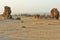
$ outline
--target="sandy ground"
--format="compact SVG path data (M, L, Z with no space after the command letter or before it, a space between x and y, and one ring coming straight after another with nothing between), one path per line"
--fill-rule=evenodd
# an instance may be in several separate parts
M33 18L27 17L22 17L22 20L0 20L0 40L60 40L60 20L43 20L41 19L37 20ZM26 28L23 28L24 27Z

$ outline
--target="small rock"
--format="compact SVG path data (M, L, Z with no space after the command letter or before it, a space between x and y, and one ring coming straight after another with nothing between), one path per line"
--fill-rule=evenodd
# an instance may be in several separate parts
M21 20L21 18L17 17L16 20Z
M26 28L26 26L22 26L22 28Z

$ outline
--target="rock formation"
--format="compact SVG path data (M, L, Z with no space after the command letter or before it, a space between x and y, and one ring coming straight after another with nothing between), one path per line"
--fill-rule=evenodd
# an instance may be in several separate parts
M2 15L4 18L5 19L11 19L12 18L11 13L11 8L7 6L5 6L4 9L4 11Z
M51 17L54 18L59 19L59 12L57 8L53 8L51 11Z

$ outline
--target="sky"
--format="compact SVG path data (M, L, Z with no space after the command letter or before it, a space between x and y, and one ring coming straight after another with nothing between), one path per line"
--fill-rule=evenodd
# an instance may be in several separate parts
M53 8L57 8L60 12L60 0L0 0L0 14L2 14L4 9L4 6L8 6L11 7L12 13L12 14L16 14L27 13L36 13L47 12L51 12L49 11Z

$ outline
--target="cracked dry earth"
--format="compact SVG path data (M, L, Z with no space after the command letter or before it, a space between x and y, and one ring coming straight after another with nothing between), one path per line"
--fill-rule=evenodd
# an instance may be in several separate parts
M25 19L19 20L4 20L0 21L0 40L60 40L60 20L42 20L38 19L40 20L36 20L29 18ZM24 25L25 27L26 28L23 27Z

